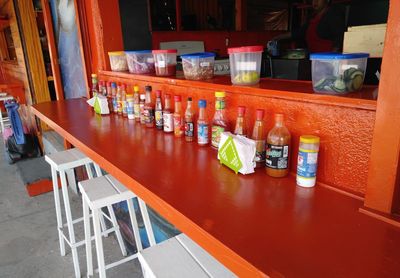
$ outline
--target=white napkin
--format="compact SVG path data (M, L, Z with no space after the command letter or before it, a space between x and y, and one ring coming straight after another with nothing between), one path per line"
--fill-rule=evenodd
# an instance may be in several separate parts
M110 112L108 106L108 102L106 97L102 95L98 94L95 95L95 96L88 100L87 101L87 102L90 106L94 108L94 111L98 114L103 114L101 115L110 114Z

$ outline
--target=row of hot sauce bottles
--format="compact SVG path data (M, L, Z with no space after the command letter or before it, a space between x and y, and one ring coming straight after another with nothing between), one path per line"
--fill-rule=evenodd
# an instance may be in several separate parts
M107 97L110 111L117 114L140 123L150 128L156 128L167 133L173 133L177 137L184 137L187 142L192 142L196 140L199 145L206 146L210 144L213 148L218 148L222 132L228 131L228 125L225 114L226 107L225 102L225 92L215 92L216 99L214 116L210 125L206 114L207 102L203 99L198 100L198 115L196 123L192 98L188 97L185 112L182 107L182 99L180 95L174 95L174 110L171 104L171 95L164 93L164 107L162 103L161 91L156 89L156 102L152 103L152 86L145 86L145 93L139 93L139 86L133 86L133 94L127 92L127 85L100 81L97 91L97 76L92 74L92 94L99 93ZM256 109L256 117L251 136L256 143L256 155L255 160L257 168L265 167L267 174L273 177L285 177L289 172L289 160L291 136L284 124L283 114L275 114L275 124L266 137L264 122L264 109ZM317 162L319 147L319 137L311 135L302 135L300 139L297 172L297 184L306 187L314 187L316 180ZM248 136L245 117L246 107L238 106L234 135Z

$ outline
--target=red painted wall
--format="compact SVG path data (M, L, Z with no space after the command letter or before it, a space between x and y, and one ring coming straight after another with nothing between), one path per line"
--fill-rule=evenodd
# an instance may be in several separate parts
M186 31L175 32L169 31L162 32L152 32L152 45L153 49L158 49L160 42L193 40L204 41L206 51L216 51L222 56L227 56L227 48L246 45L266 45L269 40L275 36L282 33L282 31L254 32L242 32L236 31L232 32L224 31L192 31L194 32ZM228 45L226 45L226 40L228 40Z

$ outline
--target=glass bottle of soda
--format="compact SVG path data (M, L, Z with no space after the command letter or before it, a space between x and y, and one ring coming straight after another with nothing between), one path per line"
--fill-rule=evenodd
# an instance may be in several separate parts
M209 141L209 127L207 118L206 113L206 100L200 99L198 103L199 111L199 116L197 122L197 139L198 145L203 146L204 146L208 145Z
M147 127L154 127L155 123L154 109L155 109L154 105L151 98L152 87L150 86L145 86L145 92L146 94L144 110L145 123Z
M269 132L267 137L266 152L266 171L269 176L276 177L282 177L286 176L289 172L289 160L290 150L291 136L288 130L284 125L284 118L283 114L275 114L275 125Z
M225 113L225 92L215 92L216 101L215 106L215 112L212 123L212 140L211 138L212 147L217 148L218 148L220 140L221 134L223 132L227 130L227 125Z
M173 112L171 108L171 96L168 94L166 94L165 97L165 107L163 111L163 128L164 132L168 133L172 133L174 130Z
M234 131L235 136L236 135L240 135L246 137L247 137L247 128L245 120L245 117L246 107L242 106L238 106L238 114Z
M192 142L194 138L194 112L192 108L192 98L190 97L188 97L187 106L185 112L185 128L184 126L185 132L185 141L188 142Z
M157 129L159 130L163 130L163 114L161 96L161 92L160 90L156 90L156 94L155 113L155 124Z
M256 142L256 154L255 158L256 166L257 168L264 167L265 165L265 154L266 156L265 149L265 130L263 118L264 116L264 110L262 109L257 109L256 112L256 118L253 129L252 136L251 138Z
M175 137L182 137L184 133L183 130L184 129L183 124L183 119L182 110L181 97L180 95L176 95L175 97L174 95L175 108L173 117L174 123L174 133Z

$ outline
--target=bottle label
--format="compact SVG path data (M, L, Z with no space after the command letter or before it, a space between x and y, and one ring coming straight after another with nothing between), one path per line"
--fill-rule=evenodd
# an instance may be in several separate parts
M184 128L182 122L182 117L180 116L175 116L174 114L173 118L174 126L174 134L177 136L182 136L183 134L183 130Z
M198 138L198 144L203 145L208 144L208 124L198 124L197 128Z
M256 144L256 151L255 158L255 162L264 162L266 158L265 140L255 140Z
M163 114L161 110L157 110L156 112L155 110L155 117L156 127L160 128L160 130L163 126Z
M220 110L225 109L225 101L223 100L217 100L215 104L215 108L216 110Z
M130 119L134 119L134 111L133 102L128 101L127 104L126 110L128 115L129 120Z
M221 134L225 130L224 127L218 126L212 126L212 138L211 142L213 147L218 148L220 140Z
M133 107L135 118L140 118L140 105L137 103L135 103Z
M117 101L117 111L120 115L123 111L123 105L122 101L118 100L120 101Z
M185 136L188 137L193 137L194 135L194 123L192 122L185 122Z
M309 152L300 150L298 154L297 175L306 178L312 178L316 177L318 153L316 152Z
M155 119L154 113L154 109L150 108L145 108L144 111L144 120L146 124L150 124L154 123L154 117Z
M113 97L112 100L113 112L116 113L118 112L118 108L117 101L115 97Z
M167 132L173 132L174 130L173 114L171 113L163 113L163 119L164 131Z
M122 101L122 113L126 115L127 113L127 101Z
M145 119L144 108L144 104L139 104L140 114L140 121L143 125L145 123Z
M274 169L287 169L288 167L289 146L287 145L277 145L267 144L266 155L266 167Z

